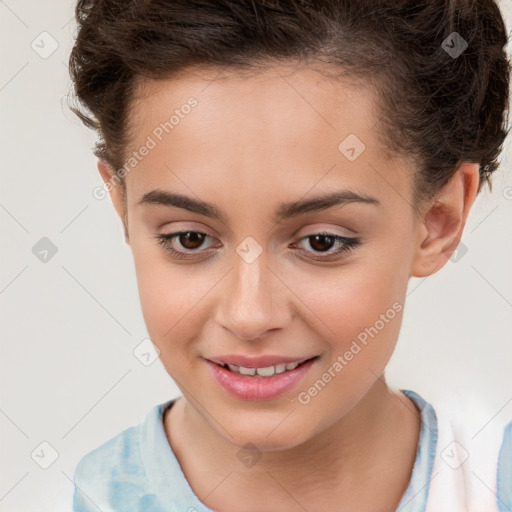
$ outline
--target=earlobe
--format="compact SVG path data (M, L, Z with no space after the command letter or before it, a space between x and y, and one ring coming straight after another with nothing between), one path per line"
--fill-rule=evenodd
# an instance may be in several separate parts
M476 197L479 184L479 164L463 163L458 169L447 184L442 189L424 215L423 219L418 223L418 233L416 249L411 269L411 276L418 277L423 277L433 274L442 268L455 251L460 242L465 224L471 207Z
M122 222L125 240L125 242L129 245L128 226L127 219L126 202L123 191L123 188L120 183L120 178L114 174L110 165L102 159L98 159L97 166L100 174L110 195L114 207L118 215Z

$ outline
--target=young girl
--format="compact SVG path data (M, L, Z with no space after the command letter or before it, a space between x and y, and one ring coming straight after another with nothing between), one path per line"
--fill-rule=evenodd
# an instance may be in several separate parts
M104 186L94 193L110 195L133 253L143 314L149 334L163 364L183 395L152 408L140 424L127 429L83 457L75 471L74 511L287 512L312 511L488 512L512 510L512 426L432 406L414 391L390 389L383 374L398 339L409 278L433 275L455 254L473 201L495 169L505 135L510 69L504 47L508 39L500 10L492 0L328 0L174 1L80 0L75 8L79 30L69 63L79 106L72 110L100 136L95 152Z

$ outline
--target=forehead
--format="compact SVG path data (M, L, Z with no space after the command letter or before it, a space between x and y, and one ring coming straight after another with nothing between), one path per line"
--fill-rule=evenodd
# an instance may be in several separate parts
M219 193L219 186L226 185L255 194L266 187L266 196L273 190L294 198L313 188L321 191L334 186L352 188L379 194L382 199L391 194L410 195L409 163L403 158L389 156L378 135L378 105L375 92L368 86L351 78L333 79L309 66L299 65L272 64L256 72L239 71L216 68L192 68L168 80L146 80L141 82L130 115L133 136L129 151L136 151L151 140L152 148L137 165L138 170L127 175L127 185L133 200L151 188L181 186L180 175L194 189L213 194Z
M378 106L372 89L356 78L330 78L322 74L322 66L318 64L314 67L303 64L298 65L273 63L257 69L239 70L204 67L188 68L169 80L139 80L131 117L134 124L144 133L166 120L176 110L181 110L191 97L196 98L198 103L192 113L193 120L182 124L179 130L173 130L173 135L191 136L199 124L205 130L214 129L219 138L228 133L238 134L238 138L253 137L255 142L265 143L269 148L269 142L274 139L274 128L286 128L282 138L289 142L307 137L314 141L316 136L325 138L326 131L338 138L350 131L365 137L377 121ZM239 128L245 129L242 133L237 132Z

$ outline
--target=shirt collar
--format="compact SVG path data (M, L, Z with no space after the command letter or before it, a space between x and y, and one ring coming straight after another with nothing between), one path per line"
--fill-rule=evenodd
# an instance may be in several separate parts
M168 441L163 424L163 412L175 402L176 398L153 407L141 424L139 444L144 468L153 492L169 511L180 511L195 510L195 512L215 512L203 504L195 494L190 486ZM433 407L414 391L406 390L400 390L416 404L421 413L421 428L414 466L409 484L395 512L425 512L438 436L436 415Z

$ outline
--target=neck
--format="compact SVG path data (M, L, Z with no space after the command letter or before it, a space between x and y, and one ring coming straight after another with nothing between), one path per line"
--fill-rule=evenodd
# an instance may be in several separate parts
M204 503L215 510L254 510L254 504L267 511L291 510L286 505L294 496L308 511L322 503L328 507L331 499L334 508L341 498L346 505L344 511L352 501L355 509L366 509L377 497L382 511L383 495L391 510L394 510L409 481L415 458L420 426L420 414L413 402L402 394L390 390L383 379L377 379L373 386L348 414L327 429L297 446L283 450L265 451L256 464L246 468L237 457L240 450L217 433L183 397L176 402L165 421L168 438L186 477L193 490ZM374 489L373 497L368 493L368 489Z

